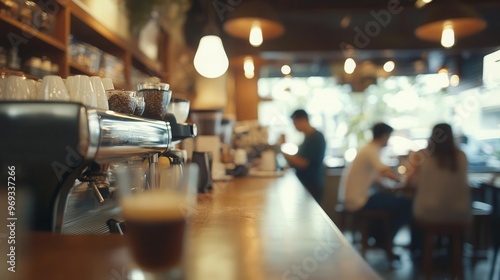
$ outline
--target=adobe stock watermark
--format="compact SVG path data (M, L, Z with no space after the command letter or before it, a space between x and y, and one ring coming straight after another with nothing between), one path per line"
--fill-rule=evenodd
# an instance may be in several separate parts
M470 117L472 113L481 109L481 102L487 100L491 95L495 91L491 90L488 90L482 94L480 90L476 90L473 94L469 94L461 99L460 103L455 107L455 114L453 118L453 122L457 125L462 125L465 120ZM411 153L409 156L409 162L410 166L406 167L411 169L407 171L413 172L416 167L422 165L425 160L425 158L430 157L434 153L436 144L444 143L448 139L448 135L444 135L444 131L438 129L434 135L432 135L427 148L422 151L424 158L418 153Z
M310 275L316 271L319 267L319 266L330 258L336 249L341 245L331 237L331 233L324 235L328 238L324 241L320 241L318 245L314 249L310 256L305 257L300 263L292 265L288 270L283 273L281 279L284 280L297 280L308 279Z
M459 104L455 108L455 114L453 118L454 123L458 125L462 125L466 119L470 117L473 112L481 109L481 102L487 100L496 91L493 89L486 89L486 92L481 92L480 90L476 90L473 94L468 94L462 99L461 99Z
M74 167L75 168L82 163L83 159L83 157L74 149L70 146L69 145L64 148L67 152L64 163L59 162L55 161L51 163L52 170L53 170L59 182L63 181L65 175L70 173L74 171Z
M442 129L438 127L438 128L434 129L430 138L428 144L427 148L423 149L419 152L415 152L411 153L408 157L408 163L406 172L410 174L414 172L416 168L424 163L426 159L432 156L436 150L436 144L442 144L449 140L449 137L454 137L449 135ZM453 139L450 140L454 141Z
M213 0L212 4L215 10L220 21L222 21L225 19L225 15L227 12L231 12L245 1L243 0Z
M404 10L400 0L388 0L386 8L378 11L373 10L369 12L373 19L366 23L363 29L356 25L353 29L355 33L352 44L349 44L343 41L339 45L345 56L349 57L354 48L363 49L367 47L371 43L372 39L378 36L382 31L382 29L387 27L392 22L393 16L398 15Z
M475 111L479 110L481 107L481 103L487 96L487 94L481 94L478 90L474 94L470 94L465 97L461 101L456 107L456 113L453 118L454 124L461 124ZM409 164L407 167L409 172L413 172L416 167L422 165L426 159L432 155L436 149L436 144L441 144L448 140L448 135L445 134L443 130L437 129L435 134L431 136L427 149L422 150L423 157L421 153L411 153L408 158Z
M122 269L113 269L111 272L111 276L110 280L132 280L132 278L130 277L128 269L125 267L120 268Z

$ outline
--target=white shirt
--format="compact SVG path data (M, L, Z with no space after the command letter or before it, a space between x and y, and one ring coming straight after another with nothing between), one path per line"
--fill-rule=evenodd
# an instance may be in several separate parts
M380 146L372 141L360 149L355 159L344 171L340 181L339 194L339 200L348 211L355 211L361 209L367 202L369 195L369 190L373 183L377 180L378 176L383 169L388 168L380 161Z
M413 208L414 216L418 219L429 222L452 223L469 223L471 218L471 208L470 187L468 186L467 167L467 160L465 154L461 151L457 151L457 169L454 173L449 169L444 169L440 167L436 158L429 154L429 152L421 151L423 155L424 159L422 163L416 167L414 182L417 188Z

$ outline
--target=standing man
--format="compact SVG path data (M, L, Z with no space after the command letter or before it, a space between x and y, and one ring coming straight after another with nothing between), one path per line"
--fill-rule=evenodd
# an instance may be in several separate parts
M298 153L294 155L283 153L288 162L296 171L296 175L300 181L318 203L321 203L324 181L324 172L323 161L326 149L326 143L323 134L310 125L307 112L303 110L296 110L291 116L296 129L304 134L305 138L303 142L299 147Z
M360 149L356 157L349 167L346 168L341 179L339 193L339 199L343 204L345 209L350 212L362 210L382 210L391 213L391 239L395 236L400 227L410 222L411 218L411 200L388 192L382 191L376 192L372 186L377 181L379 177L383 177L399 181L399 177L397 173L381 162L380 155L381 149L386 146L394 128L384 123L377 123L372 127L373 138L370 142ZM376 240L379 236L375 233Z

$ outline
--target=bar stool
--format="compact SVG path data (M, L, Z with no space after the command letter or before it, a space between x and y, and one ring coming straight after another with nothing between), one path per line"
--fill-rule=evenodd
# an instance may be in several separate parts
M349 232L351 237L351 242L354 243L355 241L355 231L353 228L353 221L354 217L352 212L347 211L342 203L338 203L335 208L335 210L338 214L339 219L336 223L336 224L341 231L346 235L347 232Z
M453 253L453 276L463 280L463 246L464 236L467 226L462 224L443 224L431 223L417 220L415 223L417 227L421 228L424 232L423 266L423 270L425 279L430 279L432 272L433 253L435 248L434 238L436 237L449 236L451 240L451 244Z
M368 241L369 237L369 233L370 223L377 220L381 221L385 240L383 240L383 248L392 267L392 261L396 259L393 250L393 245L390 233L390 212L379 210L363 210L355 212L348 212L340 202L335 208L339 216L339 222L338 226L343 233L350 231L352 238L352 243L361 242L361 253L364 258L366 253L366 252L370 246ZM359 232L361 241L356 240L356 232Z
M475 201L472 204L471 214L473 218L472 225L469 230L470 236L470 243L473 247L472 257L471 262L473 267L479 259L485 259L487 258L486 254L479 254L482 253L487 253L488 249L491 244L491 228L494 222L492 210L492 206L483 202Z
M383 238L384 236L382 247L385 250L387 257L391 264L394 259L395 261L395 256L393 252L393 244L392 237L390 233L390 223L391 215L389 212L381 210L362 210L355 213L354 216L355 223L359 226L361 237L361 253L364 258L367 249L370 247L368 241L369 237L369 233L370 223L374 221L380 221L383 232Z

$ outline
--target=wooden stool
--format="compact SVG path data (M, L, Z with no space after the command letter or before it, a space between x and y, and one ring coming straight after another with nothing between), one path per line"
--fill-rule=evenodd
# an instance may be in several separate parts
M354 243L355 239L355 231L352 226L353 222L353 213L348 211L344 208L343 204L340 203L336 205L335 209L338 214L339 219L336 222L337 227L343 232L346 237L347 239L347 237L346 233L349 232L351 237L351 242Z
M361 253L364 258L366 251L369 247L368 241L369 237L369 228L370 222L376 220L381 221L381 225L383 228L384 234L383 247L391 264L395 257L393 250L393 242L392 237L390 233L390 221L391 215L389 212L381 210L363 210L355 213L355 220L359 227L361 236Z
M493 223L493 216L492 209L491 205L482 202L474 201L472 204L472 209L471 213L473 218L472 222L472 226L469 231L470 235L470 242L473 247L472 263L473 267L478 259L485 259L487 258L486 254L479 254L482 252L487 253L488 249L491 244L491 227Z
M425 279L430 279L432 272L432 268L433 254L435 246L434 237L447 236L451 237L451 242L453 254L453 276L463 280L463 244L464 236L467 226L460 224L448 224L450 225L425 222L421 221L416 221L416 225L424 231L423 268Z

